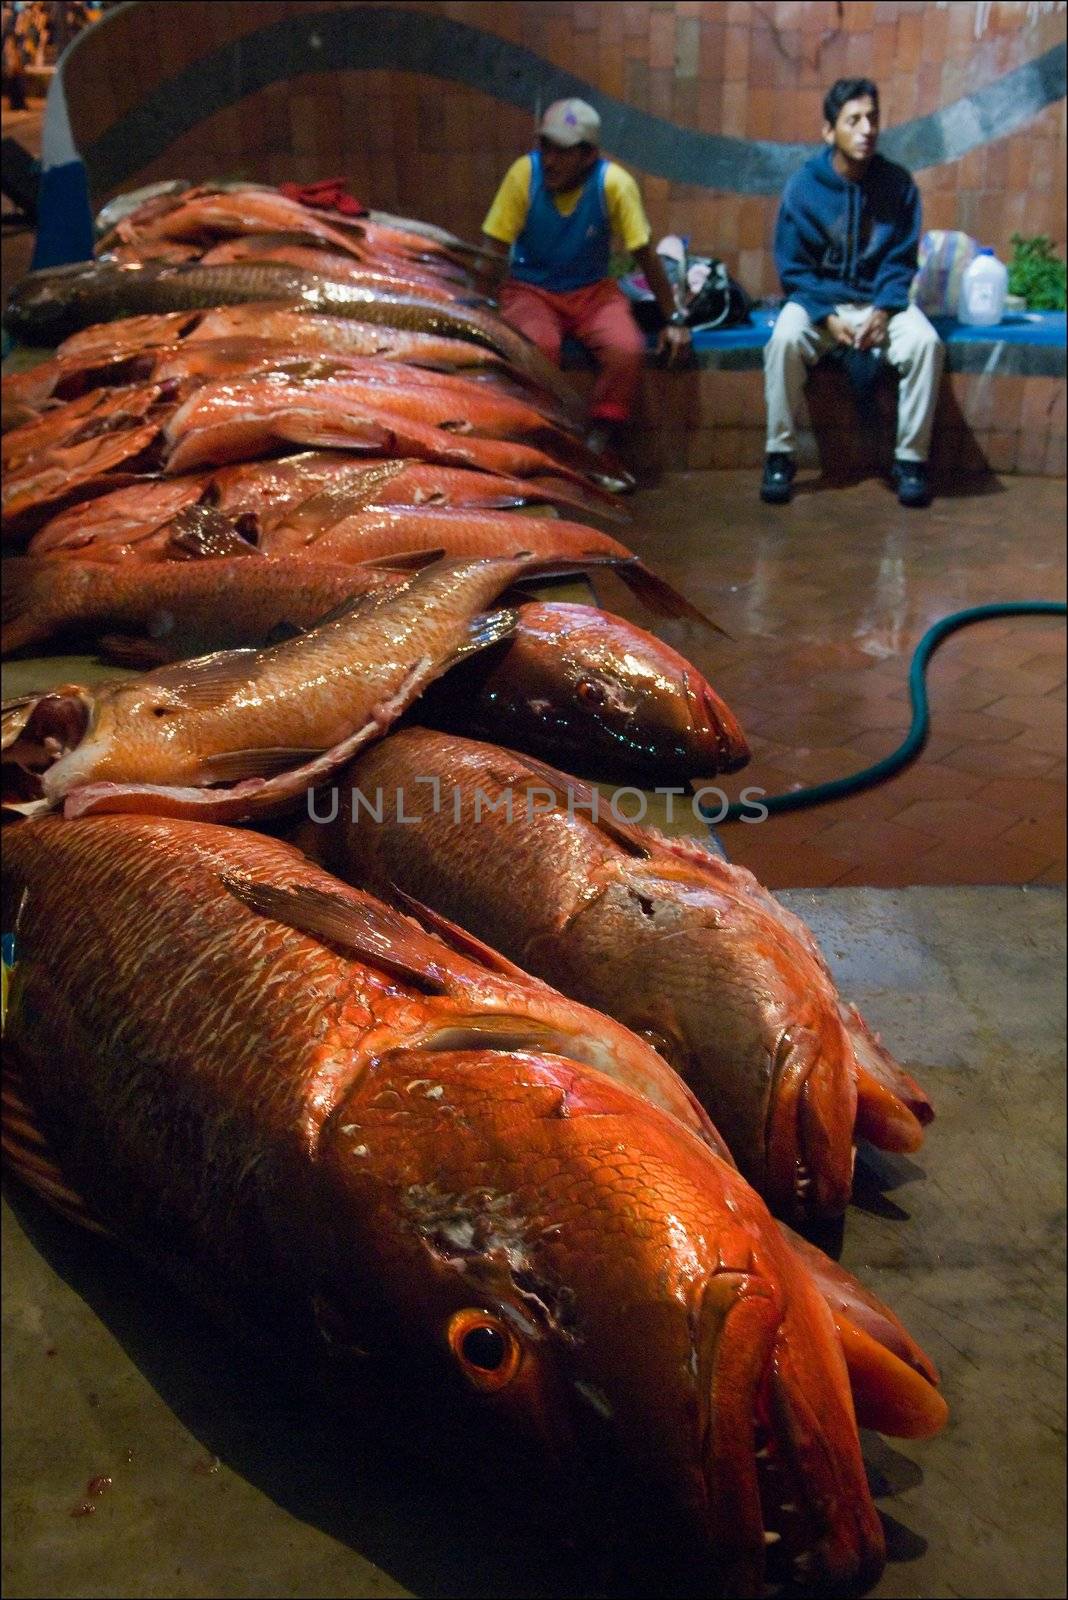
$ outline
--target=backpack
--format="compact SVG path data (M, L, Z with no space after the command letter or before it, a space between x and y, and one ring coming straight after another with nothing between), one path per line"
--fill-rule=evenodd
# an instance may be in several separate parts
M729 274L724 263L717 258L687 255L681 261L677 250L669 253L662 248L676 241L672 235L657 247L661 262L684 310L691 331L706 331L735 325L748 320L751 303L744 289ZM630 302L631 310L643 331L657 333L663 325L663 318L643 274L634 271L620 279L619 286Z
M722 259L705 257L691 257L687 268L686 279L689 297L685 304L688 326L694 331L705 331L736 325L748 320L751 303L743 287L730 276Z

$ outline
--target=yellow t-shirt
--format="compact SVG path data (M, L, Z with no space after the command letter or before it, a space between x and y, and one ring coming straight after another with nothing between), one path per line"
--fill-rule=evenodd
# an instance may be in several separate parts
M607 162L604 175L604 193L612 235L630 252L650 243L651 229L645 214L637 183L625 170L613 162ZM523 155L510 167L503 180L482 226L483 232L505 244L513 244L522 232L528 214L532 166L530 155ZM561 215L568 216L575 210L582 192L581 186L551 197Z

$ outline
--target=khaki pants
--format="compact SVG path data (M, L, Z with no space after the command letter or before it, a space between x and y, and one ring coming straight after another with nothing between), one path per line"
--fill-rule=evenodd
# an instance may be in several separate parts
M925 461L929 453L932 426L945 348L928 319L915 305L889 318L888 335L881 353L899 375L896 455L904 460ZM815 325L801 306L790 300L783 306L764 352L765 388L767 415L767 452L793 453L795 449L794 419L808 369L836 344L824 325ZM853 304L838 305L835 312L855 330L863 324L872 308Z

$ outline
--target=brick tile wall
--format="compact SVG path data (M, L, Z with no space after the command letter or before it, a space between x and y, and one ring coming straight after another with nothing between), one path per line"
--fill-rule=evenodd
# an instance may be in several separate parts
M887 125L925 115L1037 56L1065 37L1065 15L1055 10L1031 17L1026 5L997 0L977 41L974 0L956 0L948 6L892 0L770 0L764 4L554 0L490 5L401 0L405 10L434 11L523 45L610 95L688 127L711 133L795 142L818 138L821 89L841 72L867 72L880 82ZM499 174L530 138L531 116L463 85L407 73L353 72L297 78L264 91L199 125L129 181L244 173L273 181L345 173L375 204L425 217L469 235L477 231ZM286 4L233 0L148 0L83 36L65 75L72 125L79 142L91 142L143 99L151 78L172 77L227 40L237 40L288 15L339 9L328 0ZM1046 232L1065 249L1065 107L1062 99L1007 137L919 175L928 227L963 226L1007 256L1012 231ZM679 231L719 253L755 297L779 292L769 246L777 200L675 187L639 171L655 234Z

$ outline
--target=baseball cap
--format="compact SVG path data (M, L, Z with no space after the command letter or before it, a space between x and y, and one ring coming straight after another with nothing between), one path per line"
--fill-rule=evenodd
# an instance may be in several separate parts
M569 148L583 142L598 144L601 128L601 119L595 109L587 103L577 98L569 98L555 102L548 107L541 120L539 134L562 147Z

